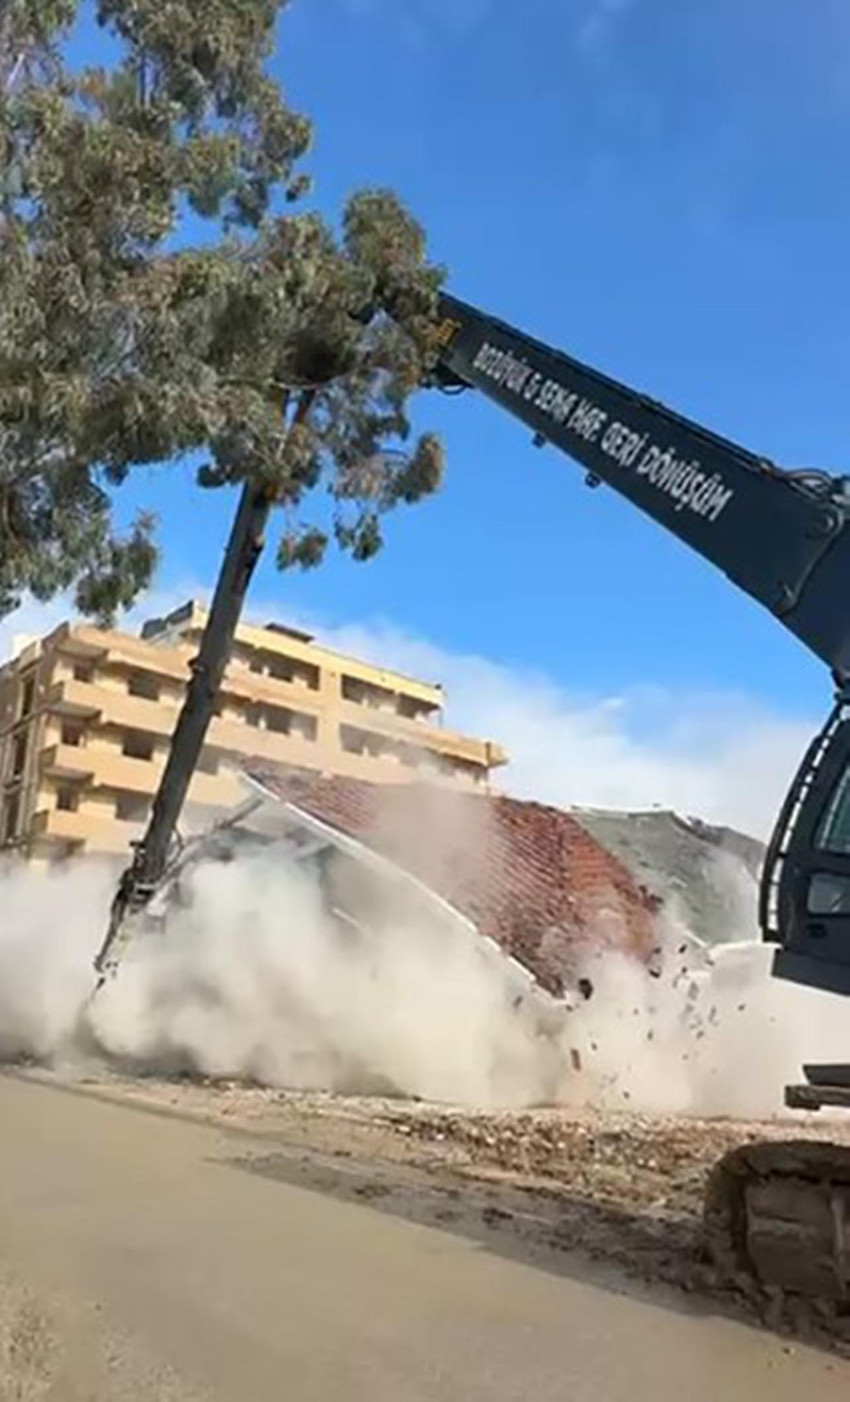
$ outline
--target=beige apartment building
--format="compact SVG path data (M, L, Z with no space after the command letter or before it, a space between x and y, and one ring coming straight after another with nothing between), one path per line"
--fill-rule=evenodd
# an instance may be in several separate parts
M0 669L0 848L50 862L78 852L123 853L142 832L165 762L189 672L208 615L192 601L165 618L146 623L139 637L68 622L41 640L30 642ZM307 633L275 624L259 627L241 624L202 758L190 788L189 803L197 814L231 806L243 796L236 769L244 758L261 757L318 771L389 783L410 780L414 775L444 783L487 790L493 770L508 759L499 745L459 735L442 727L443 689L319 646Z

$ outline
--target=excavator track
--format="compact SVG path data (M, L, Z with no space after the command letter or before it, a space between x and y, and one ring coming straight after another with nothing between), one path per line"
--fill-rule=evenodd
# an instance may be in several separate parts
M708 1182L704 1216L707 1255L724 1283L768 1296L780 1292L827 1304L841 1311L850 1309L850 1147L802 1140L746 1145L728 1154L716 1165Z

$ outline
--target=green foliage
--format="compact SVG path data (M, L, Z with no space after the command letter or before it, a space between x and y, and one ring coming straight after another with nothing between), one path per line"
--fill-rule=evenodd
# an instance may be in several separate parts
M331 534L358 559L369 559L381 546L380 517L400 502L414 503L440 485L442 446L430 435L401 454L411 435L407 403L432 361L432 322L442 272L428 262L423 231L390 191L363 191L348 201L339 236L313 212L292 209L309 191L309 179L296 168L311 144L310 122L293 110L265 70L283 0L98 0L97 19L121 44L121 58L113 68L69 72L62 43L78 12L76 0L0 0L0 612L8 611L26 589L43 598L75 585L80 609L105 620L146 585L156 562L151 517L141 517L126 538L116 538L111 519L114 493L134 467L202 453L199 485L210 488L256 479L287 512L280 566L319 564ZM307 496L322 484L334 503L328 530L304 516ZM180 223L187 208L209 221L202 246L187 246Z

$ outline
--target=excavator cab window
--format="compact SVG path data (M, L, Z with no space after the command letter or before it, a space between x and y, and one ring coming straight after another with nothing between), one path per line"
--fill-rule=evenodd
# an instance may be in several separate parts
M808 914L815 916L850 915L850 876L842 876L819 872L813 875L809 883L808 898Z
M815 840L818 850L829 853L850 854L850 764L844 770L834 787L832 795L819 823Z
M777 881L779 927L782 948L775 957L774 972L782 978L835 992L850 993L850 718L842 712L826 727L821 742L809 751L790 795L796 796L785 815L785 826L769 860L766 878Z

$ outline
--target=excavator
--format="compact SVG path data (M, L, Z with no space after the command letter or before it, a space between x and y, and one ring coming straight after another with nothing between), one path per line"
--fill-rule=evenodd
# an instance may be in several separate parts
M555 445L583 468L590 488L606 484L714 565L771 613L830 669L836 697L829 718L802 760L776 822L765 859L758 907L762 939L773 947L772 976L831 994L850 995L850 480L821 470L785 470L509 325L446 293L440 299L434 386L450 394L477 390L527 426L536 446ZM761 1292L805 1296L850 1309L850 1148L814 1139L750 1144L722 1158L710 1180L705 1207L706 1255L721 1277ZM94 964L101 981L115 971L135 917L151 901L167 871L176 825L213 711L229 650L220 640L233 632L259 551L269 505L246 483L211 612L147 831L117 889L106 938ZM786 1105L793 1110L850 1109L849 1065L806 1065L800 1084L785 1088Z

